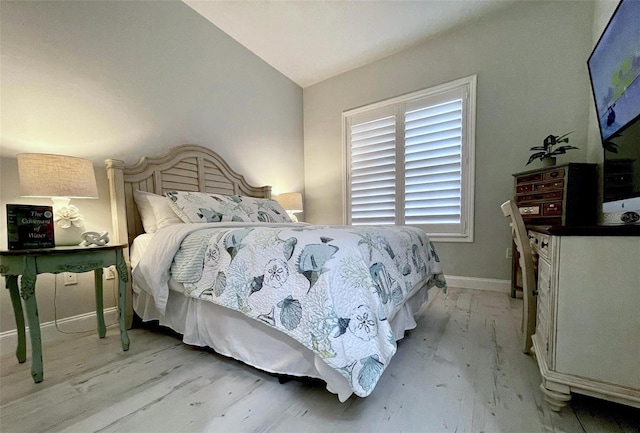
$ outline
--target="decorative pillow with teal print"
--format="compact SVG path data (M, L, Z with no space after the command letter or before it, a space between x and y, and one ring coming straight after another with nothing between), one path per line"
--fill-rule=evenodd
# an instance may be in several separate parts
M250 197L246 196L233 195L229 197L229 200L240 206L251 222L285 223L293 222L281 204L272 199Z
M250 218L237 203L231 200L227 196L198 192L170 191L165 194L170 200L170 205L174 212L186 223L233 222L248 222L252 221Z

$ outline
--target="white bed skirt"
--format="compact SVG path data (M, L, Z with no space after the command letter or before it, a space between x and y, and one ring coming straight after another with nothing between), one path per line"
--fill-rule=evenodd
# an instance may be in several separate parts
M212 348L219 354L233 358L264 371L292 376L317 378L326 382L327 390L337 395L342 403L353 393L346 379L336 371L332 369L311 351L290 337L258 321L247 317L240 313L212 303L188 297L179 292L180 287L173 287L170 281L169 299L165 314L161 314L156 308L152 297L143 291L134 289L134 309L143 321L158 320L161 326L166 326L183 335L183 342L192 345ZM415 317L427 299L428 289L424 285L404 305L390 322L396 340L403 339L405 331L416 328Z

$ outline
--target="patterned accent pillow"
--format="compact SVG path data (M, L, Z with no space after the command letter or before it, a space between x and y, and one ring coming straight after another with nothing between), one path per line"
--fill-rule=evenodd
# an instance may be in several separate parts
M251 222L287 223L293 222L281 204L272 199L259 198L235 195L227 197L229 200L237 204L248 217Z
M247 222L251 221L248 215L235 203L230 201L226 196L196 192L174 191L170 191L165 194L169 199L171 208L184 222L189 223L226 222L232 221L236 222Z

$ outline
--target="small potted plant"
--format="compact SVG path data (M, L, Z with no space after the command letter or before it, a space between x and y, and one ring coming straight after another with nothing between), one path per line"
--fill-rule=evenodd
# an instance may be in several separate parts
M530 149L532 151L537 151L531 155L526 165L527 165L539 158L545 166L553 166L556 162L556 155L565 154L569 150L578 148L574 146L565 145L554 148L557 145L561 143L568 143L569 141L568 135L575 131L571 131L560 136L548 135L543 142L543 146L535 146Z

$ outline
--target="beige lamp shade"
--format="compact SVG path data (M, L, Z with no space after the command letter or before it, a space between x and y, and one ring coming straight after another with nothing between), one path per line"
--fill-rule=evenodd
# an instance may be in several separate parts
M301 212L303 211L302 194L294 192L292 193L285 193L277 195L277 201L282 205L284 209L292 213Z
M90 160L70 156L34 153L17 154L20 189L21 196L40 197L94 198L98 198L98 194L93 164Z

